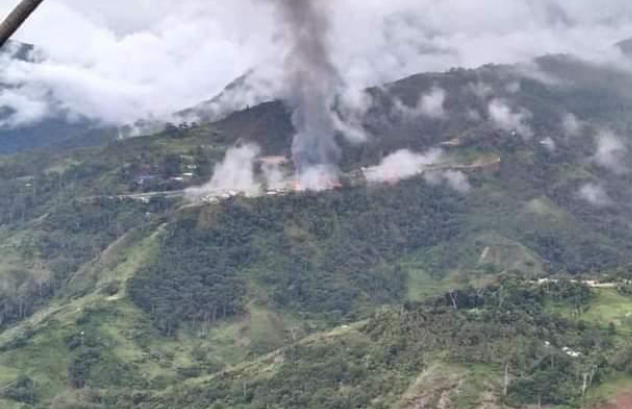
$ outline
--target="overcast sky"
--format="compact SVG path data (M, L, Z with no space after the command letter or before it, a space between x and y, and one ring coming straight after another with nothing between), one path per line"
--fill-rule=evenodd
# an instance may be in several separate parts
M45 53L45 62L37 65L0 62L0 82L20 84L19 88L0 93L0 105L11 106L19 111L10 124L17 125L38 119L50 112L52 100L70 112L104 120L111 123L124 122L151 115L161 117L215 95L230 81L253 67L262 71L273 80L282 80L279 71L288 43L279 32L279 24L268 0L47 0L15 38L35 44ZM592 59L617 59L612 43L632 36L632 0L313 0L326 8L332 26L329 38L333 62L349 87L359 88L423 71L443 70L456 66L474 67L487 63L508 63L528 60L543 53L570 52ZM0 12L6 14L18 0L0 0Z

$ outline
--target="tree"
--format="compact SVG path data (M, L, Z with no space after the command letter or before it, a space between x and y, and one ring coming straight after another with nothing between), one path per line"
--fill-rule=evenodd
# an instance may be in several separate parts
M179 175L181 171L182 159L180 155L174 154L168 154L164 159L162 165L162 174L167 178L174 177Z
M19 402L30 404L34 403L37 399L36 395L35 384L32 379L25 375L20 375L14 382L3 390L2 396L13 400Z

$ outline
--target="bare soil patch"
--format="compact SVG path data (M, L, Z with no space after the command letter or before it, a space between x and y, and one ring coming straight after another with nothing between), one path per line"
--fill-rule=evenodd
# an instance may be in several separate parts
M630 392L620 393L615 399L610 402L594 408L596 409L632 409L632 393Z

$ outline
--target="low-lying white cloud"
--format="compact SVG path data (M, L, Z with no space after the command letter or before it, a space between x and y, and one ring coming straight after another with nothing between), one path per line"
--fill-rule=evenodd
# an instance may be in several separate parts
M492 86L483 82L478 82L474 83L470 83L467 85L467 89L479 98L484 100L493 95L494 93Z
M409 178L422 173L429 165L438 164L442 159L444 154L442 150L437 149L433 149L425 153L416 153L409 150L400 150L385 157L379 165L365 170L365 175L369 183L396 183L404 179Z
M278 35L278 26L268 1L257 0L48 0L18 34L17 39L38 44L45 58L41 64L19 64L0 71L0 81L18 86L17 91L32 95L46 95L49 111L61 106L64 111L113 123L128 122L141 117L163 117L216 95L226 84L253 68L271 81L256 81L247 98L230 98L231 109L278 95L280 89L278 68L288 47L285 39ZM613 61L622 56L611 45L632 34L632 4L627 0L610 0L606 6L592 0L502 0L458 0L439 2L432 0L338 0L324 5L331 21L330 52L345 89L360 89L422 71L441 71L455 66L474 67L484 64L521 62L546 53L570 53L601 61ZM429 101L430 113L440 113L439 97ZM6 13L15 3L9 0L0 0L0 13ZM3 104L20 110L29 108L6 98Z
M0 128L14 128L31 123L46 117L49 113L49 109L42 95L32 95L22 92L16 92L12 90L7 90L4 92L0 93L0 107L5 107L10 110L5 119L0 119Z
M428 93L421 96L418 106L419 111L424 115L431 118L442 118L446 116L444 106L446 98L446 91L438 87L433 87L433 89Z
M407 120L416 120L423 117L433 119L441 119L446 117L446 112L444 107L446 98L446 91L438 86L434 86L430 91L421 94L415 106L411 107L407 105L402 101L398 99L395 99L393 109L395 114Z
M604 207L610 205L612 202L605 190L601 185L593 183L588 183L581 187L578 193L580 198L584 200L590 204L597 207Z
M562 120L562 127L565 135L569 137L573 137L579 135L582 129L582 124L578 118L572 113L567 113Z
M628 171L625 161L625 157L627 156L628 149L621 138L613 132L609 130L601 130L596 136L597 150L593 158L597 164L617 174L621 174Z
M192 106L219 93L225 85L252 67L272 65L277 48L271 40L274 30L273 19L262 2L254 0L238 0L240 7L225 2L189 0L174 1L164 0L95 1L87 2L52 0L44 3L16 38L35 43L42 50L44 61L37 63L17 62L0 71L0 83L14 84L18 93L33 94L33 90L40 90L50 110L59 105L70 112L111 123L124 123L147 117L166 118L175 111ZM2 12L8 8L10 1L0 1Z
M489 103L489 113L491 121L499 128L508 132L516 132L526 139L531 138L534 134L528 122L533 115L527 110L523 108L513 109L504 101L499 99L495 99Z
M556 150L557 146L556 142L550 137L546 137L540 141L540 145L550 152L554 152Z

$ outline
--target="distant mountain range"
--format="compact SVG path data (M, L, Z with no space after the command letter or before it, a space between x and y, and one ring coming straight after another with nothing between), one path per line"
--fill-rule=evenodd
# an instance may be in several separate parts
M38 122L14 128L0 128L0 154L13 153L38 148L58 150L72 147L91 146L97 145L117 139L122 132L124 136L128 136L129 127L104 126L96 121L85 118L69 120L67 115L61 113ZM218 95L193 107L174 113L174 120L184 122L205 122L219 120L243 109L263 103L272 99L257 92L257 88L270 86L256 76L254 71L249 71L228 84ZM0 54L10 54L11 59L36 61L36 46L13 41L6 45ZM632 37L616 44L624 54L632 56ZM153 121L148 133L156 132L157 126ZM8 86L0 84L0 91ZM4 113L0 106L0 120ZM139 123L142 130L143 123L142 119ZM9 115L5 109L4 116Z

